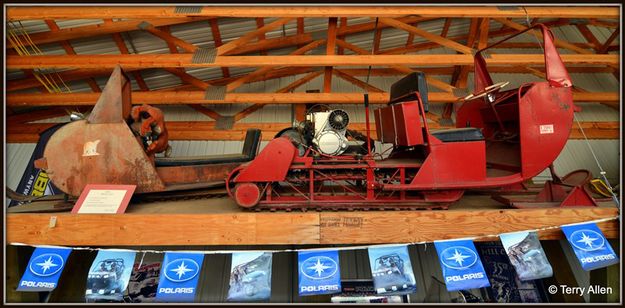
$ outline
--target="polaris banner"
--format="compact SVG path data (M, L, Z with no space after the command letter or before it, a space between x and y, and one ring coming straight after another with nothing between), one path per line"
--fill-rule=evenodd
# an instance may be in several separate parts
M31 257L26 270L23 275L17 287L17 291L24 291L28 292L41 291L51 291L55 289L68 257L72 250L68 248L46 248L40 247L35 249Z
M539 279L550 277L554 274L551 266L541 245L536 232L515 232L500 235L500 239L504 247L512 265L513 265L520 280L523 281Z
M40 137L16 190L17 193L25 195L39 196L59 194L63 192L52 184L46 172L40 169L34 168L34 161L42 157L46 145L49 139L58 129L64 125L64 123L62 124L56 125L44 131L40 135ZM12 200L9 204L9 206L14 206L18 204L18 202Z
M200 253L179 253L167 252L163 261L156 296L156 300L160 302L194 302L200 272L203 264L204 255Z
M402 246L382 247L372 247L368 248L368 252L373 282L376 290L378 294L390 294L394 295L415 293L416 289L416 283L407 247L407 245Z
M92 264L88 274L87 287L85 294L87 299L110 301L122 301L124 292L128 285L134 263L136 252L132 251L100 250Z
M341 285L339 261L339 255L337 250L325 250L322 251L299 252L298 255L299 296L341 293Z
M583 269L588 271L617 264L619 260L612 248L600 230L595 223L588 223L584 224L579 224L563 226L561 228L574 251Z
M141 258L136 258L131 277L127 288L129 297L133 303L147 303L154 302L157 290L158 290L159 276L161 269L163 254L157 253L144 253Z
M272 254L268 252L239 252L232 254L231 276L230 277L227 301L266 301L270 299L271 293Z
M455 291L486 287L491 286L485 273L484 268L478 255L475 246L471 240L454 240L452 241L438 241L434 242L438 255L445 283L448 291Z

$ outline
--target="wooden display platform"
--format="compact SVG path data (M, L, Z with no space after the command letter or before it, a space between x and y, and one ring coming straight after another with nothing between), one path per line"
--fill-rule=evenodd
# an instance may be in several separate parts
M333 244L411 243L445 239L493 235L508 232L555 227L538 232L541 239L558 239L563 238L559 225L619 216L617 210L612 202L601 203L599 207L523 209L508 208L483 195L468 195L447 210L320 212L253 212L240 210L231 200L224 198L130 204L126 214L117 215L54 213L12 213L7 215L7 242L35 245L88 246L159 246L206 245ZM598 224L608 238L618 238L620 220L611 220ZM478 240L496 240L495 236Z

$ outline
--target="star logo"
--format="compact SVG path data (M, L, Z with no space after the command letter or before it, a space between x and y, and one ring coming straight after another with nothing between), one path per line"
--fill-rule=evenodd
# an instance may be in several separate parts
M42 254L34 258L30 263L29 268L32 273L38 276L44 277L51 276L59 272L63 267L64 262L62 257L60 255L52 253L45 253L47 254Z
M477 254L473 250L463 246L454 246L445 249L441 252L440 257L441 263L448 268L461 270L464 269L469 268L475 264L478 259Z
M586 251L593 251L598 250L603 248L605 244L605 240L603 236L597 232L592 230L586 229L581 229L583 230L578 230L572 233L570 237L570 241L573 246L581 250Z
M331 258L324 256L314 256L307 259L302 262L300 267L300 271L305 277L316 280L321 279L326 279L331 277L337 273L338 269L337 263Z
M190 280L194 278L199 272L199 267L198 263L191 259L187 258L183 258L179 259L176 259L172 261L165 266L164 273L165 277L169 280L173 282L182 282Z

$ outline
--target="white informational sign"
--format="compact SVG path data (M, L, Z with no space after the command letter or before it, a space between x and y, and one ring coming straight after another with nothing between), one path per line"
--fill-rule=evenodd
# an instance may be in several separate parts
M136 185L103 185L91 184L86 186L72 211L75 214L119 214L124 213L133 194L136 188Z

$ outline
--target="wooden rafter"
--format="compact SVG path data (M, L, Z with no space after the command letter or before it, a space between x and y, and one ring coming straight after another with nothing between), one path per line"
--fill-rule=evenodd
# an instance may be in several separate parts
M267 73L278 66L266 66L248 74L241 77L229 83L226 88L227 92L231 92L255 77L261 76ZM325 40L319 40L308 44L290 53L290 55L301 55L325 43Z
M207 17L179 18L161 18L138 20L133 18L133 20L113 22L109 23L61 29L53 33L52 31L46 32L41 32L29 34L30 41L26 40L26 44L31 44L40 45L76 39L92 37L124 32L138 30L138 25L145 21L155 26L162 26L188 23L208 19ZM110 19L102 16L96 19ZM114 16L112 18L118 18ZM75 16L70 18L75 18Z
M422 37L446 47L450 48L465 54L472 54L473 50L470 48L454 41L446 38L439 35L433 34L424 30L418 28L391 18L379 18L380 22L409 32Z
M608 49L614 40L618 37L619 33L619 29L617 28L610 36L606 41L600 48L598 51L598 53L602 54L607 53Z
M157 105L167 104L171 105L184 104L223 104L256 102L266 104L294 104L317 103L358 104L362 103L362 93L227 93L223 100L210 100L205 98L205 91L140 91L132 93L133 103L138 104L147 103ZM6 97L6 106L10 107L21 106L87 106L95 104L100 94L96 93L69 93L47 94L37 93L9 93ZM574 102L600 102L618 105L620 101L619 92L573 92L573 98ZM428 98L431 103L458 102L459 98L450 93L444 92L430 92ZM388 104L389 94L385 93L370 93L370 103L375 104Z
M281 18L277 20L253 31L249 32L242 36L221 46L217 47L217 55L223 55L239 47L256 38L260 35L277 28L291 21L293 18Z
M554 44L559 47L571 50L581 54L592 54L592 52L588 50L578 47L572 44L558 39L554 39ZM519 31L525 30L529 27L517 23L512 21L505 18L493 18L497 21ZM539 31L531 30L531 34L535 35L542 40L542 35Z
M113 33L112 36L117 46L121 53L126 55L130 54L125 42L120 33ZM130 72L134 78L137 84L142 91L149 91L149 87L147 85L140 72L141 71L134 70ZM114 23L112 19L104 19L105 24L109 24Z
M452 22L454 20L451 18L445 18L445 22L442 29L440 36L444 38L446 38ZM415 26L416 28L416 25Z
M348 24L348 19L345 17L341 17L339 20L339 28L337 31L341 32L339 31L346 29ZM344 50L342 47L338 46L337 49L337 54L342 55L344 54ZM345 40L345 35L337 35L337 39Z
M262 28L264 25L264 18L256 18L256 22L257 28ZM258 37L258 40L261 41L266 39L265 33L261 33ZM267 53L265 50L261 50L260 53L262 55L267 55Z
M303 77L294 81L290 84L276 91L275 93L288 93L303 85L307 83L313 79L323 74L323 70L318 70L309 73ZM246 117L252 113L262 108L267 104L254 104L241 111L234 115L234 120L238 121Z
M61 46L63 47L67 54L72 55L76 55L76 53L69 41L65 40L60 42ZM94 78L89 78L86 80L93 92L101 92L101 90ZM59 31L60 29L57 24L54 20L45 20L46 23L52 32L55 33Z
M578 23L577 22L576 27L584 37L588 43L589 42L592 46L592 48L596 51L598 51L602 45L591 31L585 24Z
M211 32L214 42L214 46L217 48L223 45L223 42L221 37L221 33L219 29L219 26L217 18L209 20L209 23L211 28ZM221 70L222 70L222 74L224 78L229 78L230 74L229 68L225 67L222 67Z
M512 7L478 6L204 6L200 12L194 13L177 13L174 6L143 6L139 7L119 6L32 6L26 7L8 6L7 11L7 20L12 21L30 19L70 19L79 16L83 18L162 18L195 16L226 17L313 17L327 18L335 16L350 17L399 17L409 15L418 15L428 17L468 17L547 18L620 18L619 6L588 7L562 6L557 7L545 6Z
M150 33L163 40L169 44L173 44L181 48L187 52L192 53L196 51L198 47L181 39L174 36L170 33L164 31L157 28L153 25L149 24L142 29Z
M170 140L243 140L246 131L250 128L258 128L262 130L263 140L271 140L277 132L292 125L291 123L235 123L231 129L227 130L219 130L215 129L216 121L182 121L178 122L175 121L171 122L166 122ZM31 124L22 124L8 127L7 136L8 143L27 142L37 142L39 137L39 133L56 124L54 123L35 123ZM584 132L589 139L618 139L620 126L620 122L580 122ZM571 131L570 139L583 139L581 132L575 124ZM360 132L366 132L365 123L350 123L350 128ZM436 123L432 123L428 126L434 129L443 127ZM371 137L376 139L376 130L371 130Z
M384 91L372 85L361 80L338 69L334 69L333 72L335 75L369 92L384 92Z

